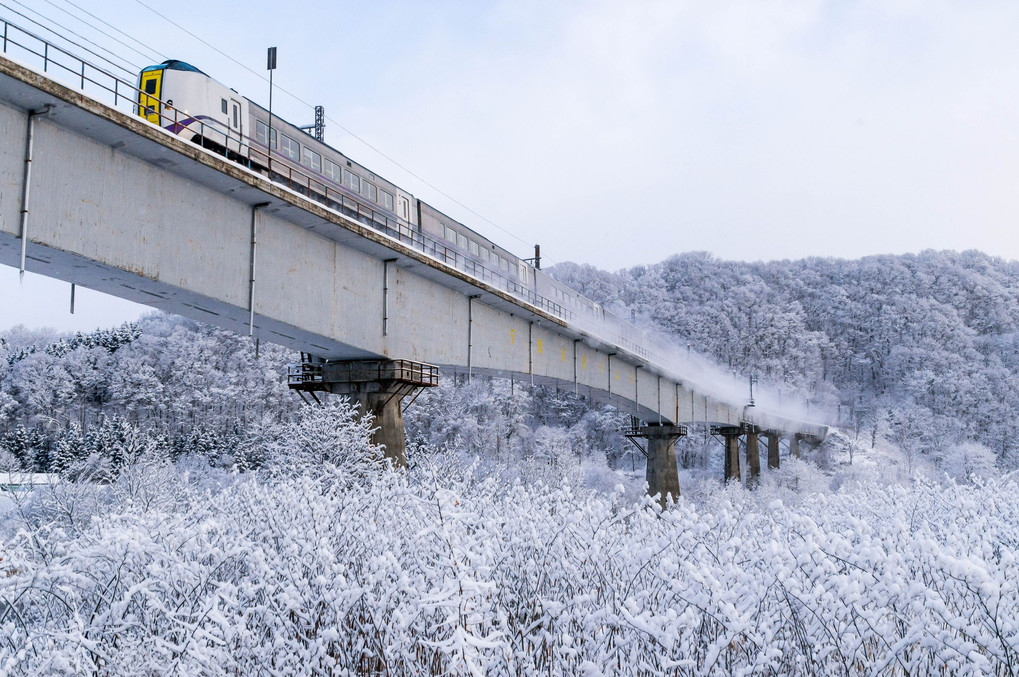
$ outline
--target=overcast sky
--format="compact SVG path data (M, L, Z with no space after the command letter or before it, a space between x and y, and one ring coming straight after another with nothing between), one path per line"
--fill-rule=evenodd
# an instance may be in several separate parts
M612 270L692 250L708 250L722 258L748 260L972 249L1019 260L1019 3L1014 0L722 1L647 0L566 2L530 0L439 2L258 2L179 5L143 1L233 59L218 53L135 0L0 0L0 14L23 24L14 9L41 21L40 14L113 49L133 68L170 57L186 60L257 102L266 103L265 47L280 48L273 109L291 122L311 123L314 103L327 108L326 141L522 256L538 241L548 262L572 260ZM16 270L0 266L0 330L15 324L89 328L138 314L138 307L81 293L75 318L68 317L67 285L29 277L20 287ZM143 53L115 44L70 15L83 17ZM141 47L84 14L75 4L142 41ZM423 183L346 132L369 142L434 187Z

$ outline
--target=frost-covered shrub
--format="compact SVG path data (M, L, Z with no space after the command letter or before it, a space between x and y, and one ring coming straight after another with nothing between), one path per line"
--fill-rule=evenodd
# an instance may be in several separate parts
M652 501L564 486L504 481L451 452L422 457L415 473L380 473L364 482L338 483L328 474L248 474L221 485L195 480L196 466L169 476L165 465L138 470L154 490L149 501L122 487L131 470L110 487L69 483L43 489L20 529L0 529L0 672L14 675L97 674L748 674L1012 674L1019 666L1019 486L1012 476L977 484L860 485L852 492L805 494L796 504L733 487L717 488L710 507L683 500L663 514Z
M358 406L342 398L328 398L323 405L301 407L292 420L270 424L258 430L252 443L263 447L267 468L275 474L318 473L325 463L347 478L366 478L377 474L384 465L382 449L369 441L374 425L371 416L362 417Z

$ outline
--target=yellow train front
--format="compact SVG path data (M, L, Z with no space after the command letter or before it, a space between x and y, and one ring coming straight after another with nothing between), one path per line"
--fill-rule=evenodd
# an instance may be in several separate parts
M248 156L245 126L249 117L247 100L188 63L178 60L167 60L160 64L147 67L140 72L138 86L138 114L146 120L182 137L233 158L243 160Z

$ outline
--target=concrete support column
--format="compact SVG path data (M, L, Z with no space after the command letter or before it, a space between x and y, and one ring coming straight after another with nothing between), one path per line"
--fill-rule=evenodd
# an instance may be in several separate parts
M378 445L384 445L384 456L391 461L394 467L403 468L407 467L405 430L402 412L402 397L383 392L384 393L364 393L346 396L359 406L362 416L371 415L374 420L375 431L372 433L371 442Z
M670 494L674 502L680 498L680 490L677 461L675 448L676 440L686 435L687 431L685 426L662 423L655 425L646 425L635 423L626 433L626 437L639 446L636 438L647 439L647 455L646 478L649 496L656 496L664 509L668 504Z
M746 434L746 455L748 470L748 475L747 484L748 488L752 488L756 487L760 480L761 468L759 450L759 439L757 430L749 430Z
M739 482L741 479L739 456L739 439L742 432L740 428L736 427L722 427L718 432L723 436L725 449L724 478L726 482L733 480Z
M680 498L680 488L675 447L678 437L667 435L648 436L646 480L648 484L648 493L652 496L658 495L663 506L667 504L667 496L671 495L673 502Z
M780 466L780 451L779 446L780 440L780 436L777 431L770 431L768 435L768 465L769 469L778 469Z
M790 457L800 458L801 453L800 449L800 445L801 437L799 434L794 434L789 438Z
M407 360L365 360L329 361L302 353L302 364L290 366L288 373L288 386L305 398L306 392L318 402L317 392L325 392L346 397L350 401L358 405L362 415L372 415L375 428L371 438L372 443L384 446L384 455L397 467L406 467L406 443L402 404L404 397L418 393L421 389L438 386L438 367Z

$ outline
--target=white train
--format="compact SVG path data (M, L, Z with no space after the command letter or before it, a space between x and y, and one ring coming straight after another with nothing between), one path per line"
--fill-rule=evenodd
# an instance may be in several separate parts
M183 61L169 60L141 70L138 83L138 114L150 122L188 140L219 153L340 212L509 293L542 310L588 331L597 327L598 337L616 344L645 359L650 359L647 338L641 331L604 310L601 306L548 276L534 266L429 205L292 124L273 116L272 121L267 110Z

